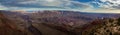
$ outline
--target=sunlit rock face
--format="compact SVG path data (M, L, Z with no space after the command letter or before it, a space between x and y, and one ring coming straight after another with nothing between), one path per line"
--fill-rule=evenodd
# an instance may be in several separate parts
M1 30L0 34L3 35L91 35L91 34L95 35L97 32L97 35L113 34L113 35L117 32L118 35L119 35L119 31L118 29L120 25L119 24L119 20L120 14L106 13L92 13L80 12L70 11L56 10L52 10L36 11L29 11L31 12L27 11L5 11L1 10L0 13L0 32ZM111 32L111 29L115 29L113 30ZM107 32L105 31L110 30ZM105 28L107 29L102 29ZM103 33L100 33L101 32Z

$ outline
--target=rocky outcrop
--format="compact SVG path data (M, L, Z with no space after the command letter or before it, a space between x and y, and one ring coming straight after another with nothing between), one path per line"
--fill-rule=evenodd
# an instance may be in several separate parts
M88 29L82 32L82 35L120 35L120 24L119 26L120 22L120 18L116 19L110 18L109 19L107 18L101 21L104 21L99 24L97 23L100 23L96 21L92 22L92 26L93 24L97 24Z

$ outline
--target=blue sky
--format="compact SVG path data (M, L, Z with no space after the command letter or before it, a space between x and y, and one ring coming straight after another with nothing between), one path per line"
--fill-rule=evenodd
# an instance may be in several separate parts
M120 13L120 0L0 0L0 10L32 10L30 11L35 10L72 10L86 12L97 12L100 13L98 12L102 13L100 12L105 13Z

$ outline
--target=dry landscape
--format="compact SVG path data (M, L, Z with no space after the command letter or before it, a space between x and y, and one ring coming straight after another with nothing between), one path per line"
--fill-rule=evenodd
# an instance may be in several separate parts
M5 11L1 10L0 13L0 35L120 35L120 14L116 14L104 13L86 13L82 12L66 11L40 11L34 12L33 10L33 14L31 11L31 13L21 12L23 11L16 12L18 11L14 12L16 11L12 12L14 11Z

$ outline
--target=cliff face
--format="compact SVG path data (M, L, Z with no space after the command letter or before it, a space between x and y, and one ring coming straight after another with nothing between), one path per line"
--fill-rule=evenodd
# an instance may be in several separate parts
M60 31L49 27L42 24L38 22L31 22L34 20L30 20L32 19L27 15L25 15L21 13L16 12L4 11L0 11L0 35L68 35L65 33Z
M120 26L119 22L120 24L119 14L94 14L75 12L67 12L67 11L65 12L61 11L63 12L59 11L46 11L42 12L28 13L13 12L9 11L0 11L0 35L112 35L110 34L115 35L119 35L119 24Z
M8 14L10 15L5 14L5 12L7 13L6 11L1 11L0 12L0 35L34 35L25 28L27 27L23 27L21 26L20 28L19 23L21 23L21 20L17 19L20 21L16 21L9 18L8 16L14 16L12 15ZM7 12L10 13L14 14L12 12ZM15 18L14 17L14 19L15 19Z
M6 18L4 14L1 12L0 13L0 35L24 35L23 31L17 30L16 26L13 21L10 20Z

